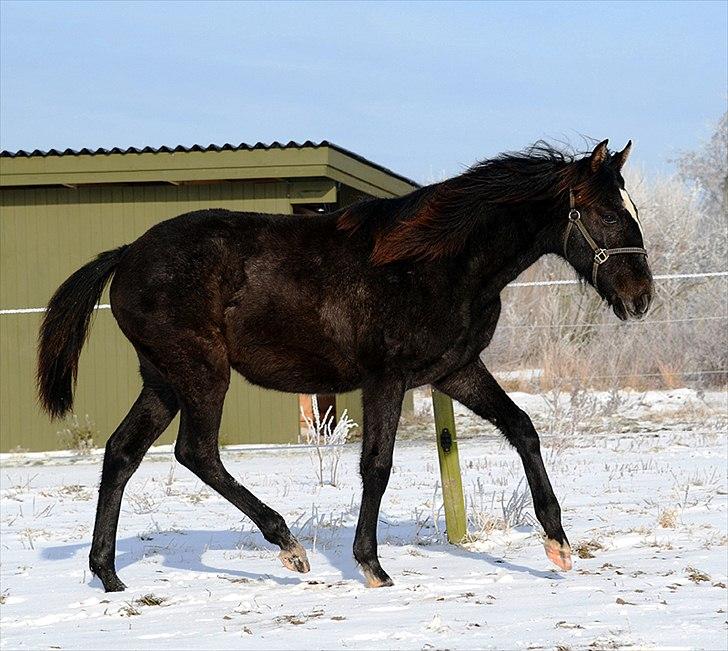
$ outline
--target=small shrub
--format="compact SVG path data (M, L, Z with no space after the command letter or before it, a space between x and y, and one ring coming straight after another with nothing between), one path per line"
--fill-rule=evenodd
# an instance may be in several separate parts
M321 418L317 398L314 394L312 398L312 418L308 417L302 407L301 410L302 417L306 424L305 442L314 447L315 453L312 459L317 478L322 487L326 482L332 486L337 486L338 476L338 469L343 446L347 442L350 432L359 426L348 417L348 413L345 409L338 422L334 424L334 420L330 407ZM328 482L324 479L328 473Z
M510 529L522 525L532 523L533 519L527 511L532 505L531 495L529 489L522 478L506 502L505 492L501 492L501 503L503 518L506 528Z
M95 442L98 433L94 424L87 414L82 424L75 413L69 418L67 427L57 432L59 439L63 448L73 451L78 454L85 455L89 454L96 447Z
M152 513L157 511L161 501L148 494L143 492L134 492L128 494L127 499L133 511L136 515L143 515Z

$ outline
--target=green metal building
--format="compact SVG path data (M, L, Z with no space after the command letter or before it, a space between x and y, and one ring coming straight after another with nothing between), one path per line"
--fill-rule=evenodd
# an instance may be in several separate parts
M369 196L390 197L408 193L418 184L331 143L304 143L145 148L17 152L0 152L0 450L48 450L61 448L58 432L65 425L50 421L37 405L34 379L36 338L43 307L61 282L97 253L133 241L155 223L191 210L213 207L282 214L303 214L340 207ZM103 444L126 413L140 389L135 352L117 328L104 295L81 359L74 412L83 420L87 414L98 432L96 444ZM299 396L256 388L235 374L226 401L221 432L221 444L296 442L299 434ZM337 411L345 409L361 424L360 398L356 393L336 397ZM158 442L171 443L177 432L177 419Z

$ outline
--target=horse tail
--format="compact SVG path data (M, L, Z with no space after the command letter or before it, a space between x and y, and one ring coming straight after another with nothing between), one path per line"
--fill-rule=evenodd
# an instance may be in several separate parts
M104 252L75 272L61 284L50 300L39 331L38 346L37 387L41 405L53 418L62 416L71 410L73 403L73 391L76 382L81 349L86 339L93 311L99 301L105 286L113 274L128 244L116 249Z

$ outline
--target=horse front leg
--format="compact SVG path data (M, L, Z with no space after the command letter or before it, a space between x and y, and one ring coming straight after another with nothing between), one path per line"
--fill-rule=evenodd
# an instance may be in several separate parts
M388 379L367 383L363 390L363 436L360 466L363 488L359 517L353 547L354 557L361 567L369 587L381 587L394 585L392 580L382 568L379 561L377 551L377 525L381 501L390 477L395 437L405 391L404 382L400 379Z
M561 510L546 471L540 449L539 437L528 415L518 407L498 384L479 359L435 383L436 388L459 402L478 415L494 424L516 449L522 461L532 496L535 513L546 534L544 545L548 558L563 570L568 570L572 567L570 547L561 523Z

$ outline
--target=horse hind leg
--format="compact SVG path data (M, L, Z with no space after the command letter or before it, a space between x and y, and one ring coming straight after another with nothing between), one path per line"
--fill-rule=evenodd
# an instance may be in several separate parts
M125 486L151 445L163 433L178 411L177 401L172 389L148 369L142 368L142 375L145 379L144 387L128 414L117 428L106 444L93 537L89 560L91 570L101 581L106 592L121 591L126 587L117 576L115 568L115 550L117 529L121 503Z
M291 533L283 517L261 501L245 487L236 481L223 465L219 453L218 437L224 399L229 383L229 369L224 363L207 365L187 375L182 386L177 387L180 398L181 414L180 428L175 449L175 455L178 461L251 519L260 530L267 541L282 548L279 556L284 566L293 571L307 573L310 568L305 550Z
M364 387L363 396L364 421L360 468L362 480L362 497L358 522L355 535L353 550L355 559L360 565L369 587L387 587L393 585L393 581L381 566L378 556L377 541L377 526L381 502L390 477L395 439L405 387L404 383L398 378L370 383Z

